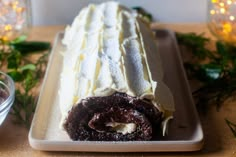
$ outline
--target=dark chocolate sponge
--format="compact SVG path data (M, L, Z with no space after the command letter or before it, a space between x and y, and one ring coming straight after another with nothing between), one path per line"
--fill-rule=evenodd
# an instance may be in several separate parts
M156 132L159 132L162 119L162 113L158 111L156 107L150 102L146 101L133 97L127 95L123 93L115 93L111 96L99 97L91 97L83 100L78 104L73 107L69 113L67 118L64 124L64 128L67 132L72 140L78 140L101 141L126 141L135 140L139 141L144 140L151 140ZM123 135L124 134L116 132L109 126L104 125L109 122L130 123L134 123L138 126L134 132Z

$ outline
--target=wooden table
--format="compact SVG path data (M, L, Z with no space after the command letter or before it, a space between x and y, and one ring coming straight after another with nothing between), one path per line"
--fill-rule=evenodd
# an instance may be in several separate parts
M217 112L215 106L210 107L208 112L206 115L199 113L200 117L203 127L205 138L205 144L202 150L197 152L188 152L166 153L91 153L69 152L46 152L34 150L31 148L28 142L28 130L22 126L17 125L12 123L12 117L9 115L6 120L0 128L0 157L21 157L28 156L32 157L55 156L96 156L146 156L150 157L159 156L163 156L167 157L174 156L187 156L222 157L236 157L236 140L233 136L225 122L223 118L227 118L235 122L236 122L236 99L232 97L232 100L225 103L219 112ZM29 35L29 40L49 41L53 42L56 33L63 30L65 26L41 26L39 27L33 27ZM153 27L158 28L166 28L181 32L195 32L200 33L205 32L206 36L213 38L209 32L205 24L156 24L158 23L152 25Z

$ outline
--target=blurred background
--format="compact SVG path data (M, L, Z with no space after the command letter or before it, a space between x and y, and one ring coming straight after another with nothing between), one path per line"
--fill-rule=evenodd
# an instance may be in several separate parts
M201 22L205 22L207 17L207 0L117 0L126 6L131 7L140 6L153 15L154 22L155 21L166 23L176 23ZM79 12L81 8L91 3L101 3L107 0L31 0L32 10L32 25L51 25L66 24L70 24L74 18Z

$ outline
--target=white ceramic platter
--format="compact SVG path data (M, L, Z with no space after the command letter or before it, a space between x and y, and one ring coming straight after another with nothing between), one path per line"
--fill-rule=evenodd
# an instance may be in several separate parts
M174 118L170 123L168 135L156 141L138 141L116 142L92 141L74 141L70 140L66 133L59 128L59 124L61 116L58 104L58 86L62 64L62 56L60 52L62 52L64 48L61 42L64 33L59 33L56 37L53 49L50 58L45 77L40 94L36 110L29 134L29 141L31 146L35 149L49 151L76 151L99 152L158 152L181 151L195 151L201 149L203 142L203 134L202 129L195 107L193 103L191 94L183 67L175 37L173 31L163 30L156 30L156 37L158 45L158 50L161 54L162 63L164 74L164 81L171 90L174 97L176 110L174 114Z

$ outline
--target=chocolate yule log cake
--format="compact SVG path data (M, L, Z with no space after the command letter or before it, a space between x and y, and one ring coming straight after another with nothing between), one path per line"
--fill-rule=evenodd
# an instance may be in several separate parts
M92 4L82 10L71 25L66 28L63 41L66 49L63 53L63 66L60 79L59 100L62 117L61 126L68 134L72 140L107 141L153 140L160 132L164 135L167 129L167 123L173 117L174 107L173 99L169 90L162 81L163 75L159 53L157 50L152 33L148 24L138 14L116 2L107 2L97 5Z

